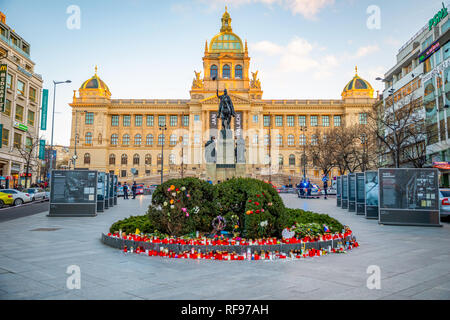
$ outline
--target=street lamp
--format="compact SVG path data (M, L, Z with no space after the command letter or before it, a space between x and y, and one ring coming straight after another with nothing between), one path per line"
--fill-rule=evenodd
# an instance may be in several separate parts
M306 179L306 133L308 129L306 126L302 126L300 129L301 133L302 131L302 135L304 138L304 140L302 140L303 144L303 160L302 158L303 166L303 178Z
M162 133L163 136L161 140L161 152L162 150L161 157L161 186L163 183L163 165L164 153L163 154L165 139L164 131L168 130L166 125L159 125L159 129Z
M53 164L53 146L54 126L54 121L55 107L56 89L56 85L66 83L71 83L71 80L68 80L64 81L53 81L54 85L53 103L52 118L52 128L51 137L50 156L50 163L49 170L51 175ZM51 180L50 178L50 182L51 184Z

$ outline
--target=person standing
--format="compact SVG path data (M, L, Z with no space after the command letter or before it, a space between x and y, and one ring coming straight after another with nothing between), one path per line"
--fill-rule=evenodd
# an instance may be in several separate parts
M136 197L136 192L137 186L135 181L134 180L132 187L131 187L133 198L131 199L135 199Z
M325 195L324 199L327 200L328 184L328 179L325 177L324 176L323 182L323 186L325 194Z
M125 181L123 187L124 199L128 199L128 186L126 182Z

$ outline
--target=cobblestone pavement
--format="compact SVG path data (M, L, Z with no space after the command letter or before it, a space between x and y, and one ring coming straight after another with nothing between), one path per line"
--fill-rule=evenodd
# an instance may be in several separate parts
M337 208L334 199L324 200L301 200L292 195L282 195L287 206L329 214L352 228L361 246L347 254L327 256L297 261L258 261L228 262L167 259L126 254L100 243L100 234L106 231L113 222L121 218L145 213L150 201L150 196L140 196L135 200L118 199L120 204L92 218L51 218L41 213L0 223L0 299L450 299L450 225L446 224L441 228L382 226L378 223ZM69 290L66 285L67 277L66 270L69 265L78 265L81 270L81 289ZM367 267L375 264L381 268L381 290L368 290L366 283L368 278ZM39 228L54 228L49 231L32 231Z

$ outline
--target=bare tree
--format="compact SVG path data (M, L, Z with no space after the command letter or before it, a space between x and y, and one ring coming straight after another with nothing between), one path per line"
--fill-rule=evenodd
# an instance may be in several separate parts
M26 137L26 141L24 145L20 144L21 145L14 145L14 147L18 152L22 158L25 162L25 186L28 187L28 175L36 171L38 167L36 164L37 160L37 151L39 147L40 143L38 137L34 138L28 131Z
M327 130L323 131L315 130L312 136L311 141L307 148L309 157L312 159L314 166L320 168L325 176L329 174L329 173L336 164L335 157L335 147L336 149L335 141L333 138L333 130Z

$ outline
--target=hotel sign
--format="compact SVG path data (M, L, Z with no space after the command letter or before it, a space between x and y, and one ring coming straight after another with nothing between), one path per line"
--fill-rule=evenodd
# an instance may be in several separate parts
M0 67L0 108L1 112L4 112L5 105L6 99L6 87L7 69L7 65L5 64L1 64Z
M429 21L429 30L432 30L433 26L437 26L444 18L448 16L448 9L446 8L444 3L442 3L443 8L431 19Z

